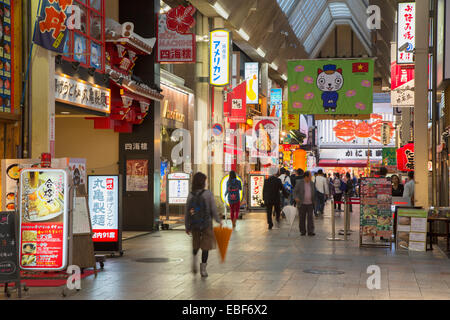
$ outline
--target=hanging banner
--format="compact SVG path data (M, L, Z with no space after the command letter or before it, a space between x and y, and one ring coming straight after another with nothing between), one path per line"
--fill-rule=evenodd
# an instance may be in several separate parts
M283 89L280 88L270 89L270 104L273 105L281 105L283 101L282 94L283 96L282 91Z
M246 82L243 83L234 88L230 96L231 110L230 115L228 119L229 123L246 123L247 118L246 115Z
M273 162L274 157L276 162L278 162L279 152L279 119L272 117L254 117L253 120L252 143L251 153L251 157L269 160L270 158Z
M283 100L282 104L283 108L282 112L282 116L283 130L287 131L298 130L299 130L300 124L300 115L298 114L293 114L288 112L288 102Z
M415 37L415 25L416 21L415 8L415 2L403 2L398 4L397 43L397 64L414 64Z
M65 170L55 169L24 169L20 175L20 194L19 198L20 218L20 265L21 269L32 270L48 270L57 271L65 269L67 263L68 241L68 225L69 199L68 174Z
M342 59L338 60L304 60L288 61L288 69L289 105L288 109L289 113L323 115L342 115L371 114L373 110L373 93L374 61L371 59L357 60L351 59Z
M72 14L71 5L72 7L73 0L60 1L48 0L42 0L40 14L37 19L35 32L33 41L38 45L48 50L60 53L64 53L64 47L66 42L66 38L68 35L69 29L66 24L67 20Z
M250 62L252 63L245 63L245 78L247 85L246 94L246 98L247 104L258 104L259 102L259 63L255 62Z
M231 39L230 32L225 30L219 29L220 30L215 30L210 33L210 84L214 86L227 86L230 82L230 57Z
M397 167L399 171L414 171L414 144L410 143L401 148L400 147L397 151Z
M187 7L180 5L179 7L173 8L165 14L158 14L157 37L157 63L196 63L196 38L195 34L187 32L195 25L195 20L193 16L197 10L191 5Z
M414 106L415 99L414 92L414 83L415 69L413 65L398 65L395 61L391 63L391 105L395 107L410 107Z
M3 32L0 35L0 112L14 113L14 64L15 66L14 57L14 41L17 36L12 28L14 24L13 17L13 8L14 2L8 0L0 1L0 10L3 14L0 17L0 27Z

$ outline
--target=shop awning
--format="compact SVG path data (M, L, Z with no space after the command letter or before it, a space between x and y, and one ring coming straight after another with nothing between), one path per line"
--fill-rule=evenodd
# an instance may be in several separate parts
M339 161L335 159L325 159L319 161L318 167L358 167L362 168L367 167L367 160L345 160Z

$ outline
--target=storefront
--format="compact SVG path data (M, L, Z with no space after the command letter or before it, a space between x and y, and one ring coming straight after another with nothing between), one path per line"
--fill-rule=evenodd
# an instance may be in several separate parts
M177 199L184 198L181 196L172 194L178 190L168 188L172 180L179 182L180 186L185 184L184 180L190 180L192 174L194 147L193 143L194 121L194 105L195 97L192 90L184 86L184 80L162 69L161 87L164 98L161 104L161 193L160 197L161 205L161 220L166 224L176 223L184 218L183 204L185 204L185 200L181 202L178 200L168 205L170 196ZM187 190L191 189L189 183ZM182 178L178 180L178 175Z

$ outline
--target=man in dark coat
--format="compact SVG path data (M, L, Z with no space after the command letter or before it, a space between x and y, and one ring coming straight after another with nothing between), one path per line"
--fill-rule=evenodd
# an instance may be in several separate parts
M288 194L285 190L278 176L278 169L275 167L271 169L271 176L264 181L263 192L263 199L266 207L267 213L267 217L268 227L270 231L273 227L273 223L272 216L273 208L275 208L276 220L279 226L281 213L280 192L282 192L288 198Z

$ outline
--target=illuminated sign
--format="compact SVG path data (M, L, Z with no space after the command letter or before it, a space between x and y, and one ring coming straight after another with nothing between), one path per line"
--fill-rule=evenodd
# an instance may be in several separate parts
M85 81L73 78L64 74L55 74L55 100L64 103L84 108L109 114L111 109L111 93L110 89L98 86L99 85L92 84Z
M416 19L415 10L415 3L413 2L398 3L398 13L397 36L397 64L414 64L415 37L415 23Z
M229 84L230 80L230 51L231 43L230 32L225 30L215 30L210 33L210 84L214 86L225 86Z
M245 63L245 79L247 83L246 95L247 99L247 104L258 104L259 102L259 65L256 61L256 63L251 62L253 63Z

